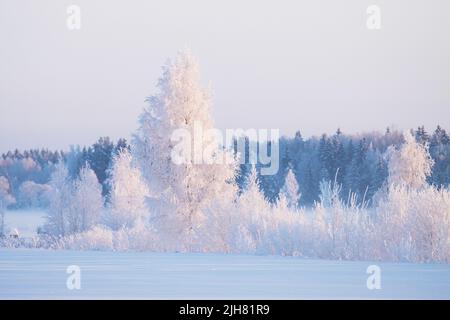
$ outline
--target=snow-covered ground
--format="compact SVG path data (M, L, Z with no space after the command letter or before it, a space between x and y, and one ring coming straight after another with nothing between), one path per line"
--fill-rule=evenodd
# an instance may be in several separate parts
M38 227L43 225L45 221L46 212L42 210L36 209L29 209L27 210L9 210L5 212L5 221L7 232L16 228L21 237L30 237L36 235Z
M0 299L29 298L62 298L67 299L90 298L150 298L173 299L177 298L234 299L247 298L266 299L337 298L376 299L380 298L395 299L417 298L426 299L450 299L450 265L438 264L377 263L381 269L381 290L369 290L366 285L367 276L366 268L374 263L318 260L310 260L292 257L209 254L193 254L130 252L59 251L31 249L0 249ZM69 265L78 265L81 271L81 290L69 290L66 286L67 276L66 270Z

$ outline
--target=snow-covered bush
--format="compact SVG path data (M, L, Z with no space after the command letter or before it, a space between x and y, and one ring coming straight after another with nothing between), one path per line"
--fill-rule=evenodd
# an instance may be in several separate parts
M113 232L109 229L104 227L96 226L91 229L86 231L71 235L65 237L59 241L61 247L65 249L82 250L98 250L107 251L114 250Z
M56 247L64 249L83 250L119 251L137 250L154 251L163 251L164 247L158 247L157 239L153 230L141 224L137 224L132 228L122 228L117 230L113 230L104 226L98 225L89 230L61 238L56 241Z
M381 246L381 259L389 260L428 262L450 262L450 192L444 189L438 190L430 186L418 190L410 189L404 186L392 186L389 190L387 197L380 201L377 207L377 223L378 233L377 238Z
M341 187L335 180L333 183L329 181L323 181L320 186L321 190L320 202L316 203L315 207L310 215L311 223L309 244L313 249L313 254L320 258L349 259L363 259L369 255L368 250L370 235L372 231L372 223L370 218L370 214L365 202L361 202L357 201L356 194L350 193L348 199L345 203L340 196L341 191Z
M235 212L232 216L231 230L232 248L232 252L238 252L264 254L301 255L303 242L304 241L303 232L306 225L306 218L304 212L298 209L296 203L297 193L294 188L287 194L289 197L283 195L280 199L277 204L271 205L265 198L261 191L256 171L254 166L248 178L247 189L238 197L235 208Z
M307 238L305 237L307 234L307 219L304 210L299 210L295 207L290 207L285 199L282 198L277 204L273 206L268 220L269 230L264 246L268 247L268 252L272 254L278 254L288 256L306 256L305 251Z
M271 208L269 203L266 200L260 189L256 169L254 166L248 178L247 189L238 197L235 209L237 211L232 216L232 221L230 225L233 243L231 244L233 252L239 252L239 251L247 253L254 252L261 252L264 248L261 247L264 238L267 231L267 220L270 215Z

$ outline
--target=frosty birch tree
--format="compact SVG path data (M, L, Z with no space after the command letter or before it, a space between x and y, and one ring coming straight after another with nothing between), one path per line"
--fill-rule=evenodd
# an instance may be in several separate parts
M285 182L281 190L280 196L280 201L287 201L286 202L288 207L292 209L297 209L299 200L300 198L299 191L299 187L295 176L292 170L293 169L289 169L287 175L285 179ZM285 198L283 200L281 198Z
M448 245L450 241L450 194L448 189L438 190L426 183L426 179L430 175L433 162L428 152L427 146L416 142L410 132L405 132L404 137L406 142L397 150L392 148L388 150L389 162L389 169L388 188L379 203L377 208L379 219L379 239L383 239L384 258L425 262L434 261L441 261L446 262L450 260L450 249Z
M388 151L389 165L388 186L397 186L401 185L410 188L417 189L423 187L426 183L426 179L431 173L433 162L428 151L427 146L417 143L410 132L406 131L404 134L405 143L396 151L392 146Z
M59 162L56 166L55 170L51 176L51 179L49 183L51 189L48 193L49 205L49 209L46 226L46 230L51 234L64 236L69 226L68 223L68 217L71 204L72 187L68 177L68 171L63 162Z
M148 195L148 189L141 176L141 172L132 164L132 157L130 153L127 149L123 149L115 157L113 161L113 165L109 172L111 177L109 181L110 189L110 203L106 219L109 226L114 229L117 230L123 227L130 228L139 223L148 222L149 214L149 210L146 204L146 198Z
M179 137L178 141L174 141L172 134L176 131L182 129L192 134L199 128L203 132L207 132L215 127L210 113L211 105L211 96L209 91L201 87L199 69L196 61L189 52L183 52L178 55L175 60L168 62L163 68L163 74L158 83L159 92L147 99L149 105L140 116L140 126L133 140L132 148L144 177L150 188L150 192L154 198L158 198L159 205L154 207L156 212L154 218L160 222L160 227L169 228L172 234L181 236L189 234L188 238L192 239L195 235L195 230L202 226L205 216L204 208L213 203L215 199L234 195L234 187L228 183L233 179L235 171L235 163L228 164L218 161L207 162L195 160L204 160L206 149L195 147L199 145L208 145L208 152L215 161L227 155L215 142L214 137L208 135L200 137L200 141L191 141L190 136ZM175 163L174 155L175 147L183 147L182 152L187 161L180 163Z

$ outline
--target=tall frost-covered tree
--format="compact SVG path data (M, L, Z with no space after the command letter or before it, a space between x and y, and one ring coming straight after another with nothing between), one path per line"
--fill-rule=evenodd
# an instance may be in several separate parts
M72 201L72 186L69 180L69 173L67 168L63 162L59 162L56 166L49 183L51 189L48 193L49 207L46 226L45 227L46 231L51 234L57 236L64 236L69 230L69 218Z
M70 220L70 229L71 233L74 233L88 230L99 223L103 208L102 186L99 182L95 173L88 165L87 165L80 170L79 177L74 184L74 191L69 222Z
M296 209L298 206L299 198L300 200L299 189L298 184L294 173L293 173L292 169L289 169L285 179L285 182L281 190L281 194L280 197L284 197L285 201L287 202L287 206L292 209Z
M148 195L148 189L141 176L141 171L132 164L132 157L128 149L122 149L114 158L112 167L109 172L110 176L109 184L110 186L110 202L106 218L106 223L112 228L116 230L124 227L131 228L140 223L147 222L149 215L149 211L146 204L146 198Z
M235 195L234 187L231 183L234 177L236 165L234 161L224 162L225 157L229 159L230 155L218 146L213 135L207 133L215 127L210 113L211 105L211 94L201 86L199 68L197 62L189 52L181 52L173 61L169 61L163 68L163 74L158 83L159 92L147 99L148 105L140 116L140 124L137 134L133 137L132 151L138 162L144 178L148 184L151 195L158 200L152 209L154 222L160 221L159 228L169 228L166 233L180 237L187 236L191 240L199 236L197 229L202 227L205 217L205 208L217 199ZM179 148L186 161L177 161L174 156ZM184 135L174 139L173 135L183 129ZM195 135L199 129L204 135ZM189 241L185 241L186 246L190 246ZM206 153L209 160L204 159Z

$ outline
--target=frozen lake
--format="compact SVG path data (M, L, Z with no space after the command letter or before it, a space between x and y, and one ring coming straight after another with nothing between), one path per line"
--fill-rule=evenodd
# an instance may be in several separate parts
M56 298L70 299L89 298L100 298L201 299L252 299L312 299L316 298L333 299L345 299L349 298L364 299L450 299L450 265L437 264L382 263L312 260L289 257L210 254L190 254L134 252L57 251L33 249L0 249L0 299L23 298L27 299ZM381 269L381 290L368 290L366 283L368 276L365 269L372 264L377 264ZM69 290L66 285L68 275L65 271L69 265L79 266L81 271L81 289Z
M31 237L37 234L37 228L43 225L45 221L46 212L42 210L34 209L29 209L25 210L7 210L5 213L5 223L7 231L14 229L17 229L21 237Z

